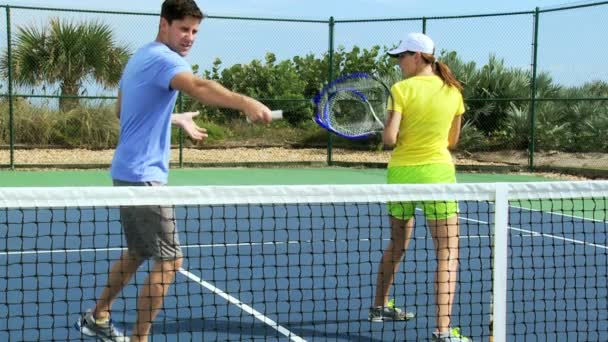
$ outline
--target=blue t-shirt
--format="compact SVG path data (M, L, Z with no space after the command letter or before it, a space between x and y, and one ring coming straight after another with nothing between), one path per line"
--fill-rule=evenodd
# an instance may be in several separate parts
M113 179L131 182L140 182L153 181L167 183L170 154L171 116L179 92L170 87L171 80L179 73L192 71L190 65L178 54L160 42L152 42L139 49L127 63L120 82L121 99L120 118L120 133L119 142L114 155L110 172Z

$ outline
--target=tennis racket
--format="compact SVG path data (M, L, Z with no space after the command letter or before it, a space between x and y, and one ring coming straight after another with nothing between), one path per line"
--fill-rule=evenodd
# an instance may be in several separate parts
M316 109L314 121L323 128L340 136L351 139L364 139L383 131L387 108L392 99L389 88L377 78L365 73L353 73L341 77L327 84L313 99Z

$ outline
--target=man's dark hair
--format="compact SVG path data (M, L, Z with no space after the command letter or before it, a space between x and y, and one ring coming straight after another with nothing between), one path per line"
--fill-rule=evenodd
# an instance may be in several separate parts
M165 0L162 5L161 12L161 17L167 20L170 25L174 20L181 20L189 16L190 17L198 18L199 20L203 20L203 14L197 5L194 0Z

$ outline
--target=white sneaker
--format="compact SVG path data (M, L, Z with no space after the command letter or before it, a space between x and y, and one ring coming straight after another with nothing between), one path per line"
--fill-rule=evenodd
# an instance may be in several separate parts
M113 324L111 320L109 320L103 323L97 323L92 313L92 309L88 309L75 324L75 328L83 334L92 337L96 337L100 340L106 342L129 342L130 338L124 335L124 333L117 329Z

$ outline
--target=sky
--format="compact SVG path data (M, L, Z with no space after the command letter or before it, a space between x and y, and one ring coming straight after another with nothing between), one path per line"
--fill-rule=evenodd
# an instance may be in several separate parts
M401 17L458 15L532 10L536 7L545 8L551 8L566 4L579 4L593 1L541 0L517 0L501 1L467 0L463 1L447 0L274 0L224 0L204 1L198 0L197 4L209 15L285 17L286 18L311 19L328 19L331 15L338 19ZM162 0L52 0L0 0L0 5L23 6L30 6L128 11L159 12Z
M527 11L590 3L598 1L534 0L485 1L481 0L374 0L220 0L208 1L196 0L199 6L208 16L252 17L317 20L326 21L332 16L335 20L450 16ZM254 59L263 59L267 52L275 53L280 60L308 54L320 55L328 50L328 23L304 23L232 20L208 18L203 22L197 41L188 59L191 64L198 64L203 69L209 70L214 60L219 57L225 67L238 63L247 63ZM608 32L608 5L567 11L543 13L539 21L539 71L549 72L557 83L572 86L596 79L608 81L608 72L604 66L605 47L597 41L603 41ZM435 41L438 50L456 51L461 59L484 65L492 55L504 60L506 66L530 69L532 58L533 16L529 14L471 19L427 20L427 32ZM58 16L78 20L101 19L113 28L119 41L134 49L155 38L158 22L158 16L132 16L12 9L10 22L14 25L44 25L48 18ZM397 44L407 32L422 30L422 21L396 21L364 23L336 23L334 34L336 47L342 46L348 51L354 46L369 48L375 45L390 47ZM160 12L161 0L0 0L0 5L25 6L129 12L156 14ZM4 31L6 20L4 11L0 8L0 32ZM6 37L0 33L0 50L6 46Z

